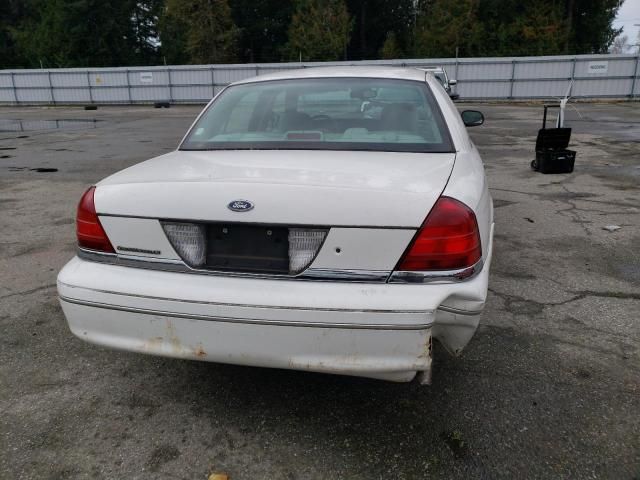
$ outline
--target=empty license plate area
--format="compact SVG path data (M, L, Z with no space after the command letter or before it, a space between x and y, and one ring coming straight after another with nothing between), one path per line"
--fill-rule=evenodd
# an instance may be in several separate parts
M206 245L206 268L216 270L263 273L289 274L289 229L285 227L275 227L237 224L212 224L207 226Z

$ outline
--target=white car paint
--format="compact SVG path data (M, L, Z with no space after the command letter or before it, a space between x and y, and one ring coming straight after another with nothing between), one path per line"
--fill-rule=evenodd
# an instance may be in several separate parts
M322 248L309 268L331 269L335 270L344 269L392 270L404 252L407 245L415 234L415 229L384 229L362 228L331 228Z
M89 342L136 352L225 363L316 371L408 382L419 373L425 383L431 375L431 338L437 338L452 354L459 354L476 330L486 298L493 237L493 207L480 157L453 103L435 78L415 69L368 67L344 67L281 72L238 83L294 78L331 78L336 77L395 78L426 82L431 89L449 129L456 153L413 153L337 151L175 151L121 171L97 184L94 203L101 222L113 246L144 250L113 255L117 264L106 264L75 257L59 273L58 288L62 307L73 334ZM483 265L473 277L460 281L444 279L422 284L405 284L265 278L259 276L213 275L122 266L140 260L170 266L180 258L163 234L159 219L286 224L331 225L329 233L310 268L322 270L391 272L435 202L442 194L459 200L474 210L480 231ZM253 210L238 214L225 207L230 200L247 198L256 204Z
M454 154L393 153L393 162L389 162L389 152L344 152L263 150L211 152L176 151L131 167L98 183L95 196L96 208L101 215L118 215L157 218L253 222L285 224L304 222L313 225L407 227L418 227L433 204L439 197L454 164ZM242 218L227 208L228 201L249 197L256 206L253 210L242 213ZM190 198L190 203L175 202L175 198ZM287 198L297 200L288 202L282 209L282 201Z
M181 259L168 240L162 229L160 222L156 219L144 218L137 218L114 216L101 216L100 220L103 227L106 231L116 251L145 257L178 260ZM119 247L124 245L130 249L129 251L123 250ZM147 250L154 253L146 253Z

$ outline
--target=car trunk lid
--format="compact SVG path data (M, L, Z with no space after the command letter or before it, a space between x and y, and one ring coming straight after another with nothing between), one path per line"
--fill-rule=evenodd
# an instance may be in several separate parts
M95 203L98 214L161 219L188 220L208 222L238 222L268 225L290 225L418 228L446 185L455 160L454 153L419 153L298 151L286 150L240 151L176 151L136 165L109 177L98 184L95 194ZM254 208L238 212L227 207L236 200L250 201Z

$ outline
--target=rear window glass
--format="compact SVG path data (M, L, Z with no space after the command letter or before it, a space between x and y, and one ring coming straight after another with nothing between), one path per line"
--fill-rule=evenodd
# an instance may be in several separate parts
M229 87L211 104L191 130L180 148L184 150L246 149L351 150L417 152L453 152L452 144L440 111L426 83L406 80L349 78L323 78L257 82Z

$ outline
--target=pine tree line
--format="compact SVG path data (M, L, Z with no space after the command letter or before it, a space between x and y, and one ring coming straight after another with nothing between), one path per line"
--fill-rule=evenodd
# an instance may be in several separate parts
M1 0L0 5L0 68L23 67L86 67L139 65L343 60L431 57L534 55L605 53L620 32L611 26L622 0L381 0Z

